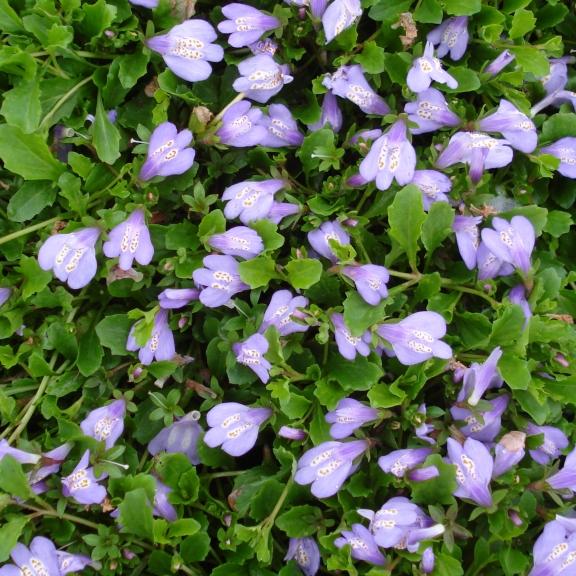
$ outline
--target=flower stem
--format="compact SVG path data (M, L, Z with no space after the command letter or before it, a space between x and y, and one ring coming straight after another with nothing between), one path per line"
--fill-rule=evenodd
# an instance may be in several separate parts
M7 243L16 239L20 237L25 236L35 231L43 228L53 224L64 217L64 215L60 215L50 219L28 227L22 229L7 235L0 237L0 245Z

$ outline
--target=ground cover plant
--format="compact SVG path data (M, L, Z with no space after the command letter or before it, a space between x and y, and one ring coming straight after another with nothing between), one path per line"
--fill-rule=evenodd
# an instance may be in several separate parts
M70 573L242 576L341 574L567 576L576 574L575 331L576 311L573 216L576 170L575 16L573 3L550 0L270 0L216 3L203 0L0 0L0 365L0 575L58 576Z

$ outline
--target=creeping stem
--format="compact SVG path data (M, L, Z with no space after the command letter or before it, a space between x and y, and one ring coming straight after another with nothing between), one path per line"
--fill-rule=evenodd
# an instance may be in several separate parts
M66 217L66 215L60 215L44 221L22 229L4 236L0 238L0 245L7 243L16 239L20 237L25 236L35 231L49 226L62 219Z

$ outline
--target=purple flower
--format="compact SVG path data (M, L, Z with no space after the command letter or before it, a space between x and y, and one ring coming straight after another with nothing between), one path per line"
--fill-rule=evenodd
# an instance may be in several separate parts
M413 178L411 183L416 185L422 193L423 207L427 213L434 202L450 202L447 193L452 189L452 183L449 177L435 170L415 170Z
M495 451L494 466L491 478L495 478L501 475L521 461L525 454L525 443L526 433L518 431L513 431L504 435L495 446Z
M244 341L233 345L233 350L237 362L246 366L252 370L260 379L263 383L267 383L269 379L269 371L272 365L264 358L264 354L268 351L269 344L266 338L260 334L254 334Z
M567 455L563 465L560 470L548 478L546 480L547 484L554 489L558 490L563 489L568 489L572 491L576 491L576 447Z
M454 420L467 423L460 428L460 432L467 437L483 442L492 442L499 433L501 428L501 417L507 407L509 400L508 395L501 395L489 402L491 409L483 411L475 410L455 406L450 409L451 414Z
M388 293L386 284L389 280L389 272L385 267L376 265L368 264L369 265L351 266L347 266L342 269L342 274L353 280L360 295L366 302L374 306L379 304L382 299L387 297Z
M422 482L430 480L439 477L440 473L437 467L433 465L424 467L410 470L407 475L408 479L412 482Z
M385 134L373 142L369 152L360 165L359 169L362 177L368 182L375 181L376 187L380 190L387 190L391 185L394 178L401 187L411 182L414 176L416 161L416 153L406 135L406 123L402 120L397 120Z
M90 566L96 570L99 570L101 566L99 562L92 561L90 557L83 555L68 553L57 549L56 554L60 571L59 575L63 576L70 573L74 573L82 571L86 566ZM38 571L38 575L42 574L42 572ZM48 576L52 576L51 572ZM54 576L58 576L55 572ZM39 566L35 569L38 570Z
M289 69L288 65L280 65L269 54L263 54L250 57L239 63L238 66L240 77L233 82L233 89L240 93L244 93L246 97L260 103L266 103L272 97L279 93L284 85L292 82L293 78L289 73Z
M228 43L233 47L238 48L248 46L258 40L267 31L280 27L281 23L277 18L266 14L248 5L237 3L233 3L227 5L222 8L222 12L227 19L218 24L218 30L225 34L229 34Z
M389 113L390 109L381 97L377 95L367 82L360 64L352 66L341 66L334 74L325 76L322 83L327 88L335 95L349 100L360 107L367 114L373 114L383 116Z
M477 253L479 246L479 234L478 225L482 222L482 217L464 216L456 216L453 223L453 231L455 232L458 249L461 256L466 266L469 270L473 270L476 266L477 262Z
M307 537L301 538L290 538L288 551L283 560L294 560L302 572L306 576L315 576L319 569L320 563L320 552L317 543L313 538Z
M40 467L32 471L28 476L29 483L35 493L39 493L36 488L43 484L43 480L47 477L59 471L61 465L65 460L72 448L72 444L66 443L48 452L42 454L40 462ZM1 441L0 443L0 453L1 451Z
M232 105L224 114L222 118L222 125L215 134L219 138L221 143L231 146L240 147L245 147L258 145L268 135L265 126L258 124L263 114L261 110L255 108L247 101L241 101Z
M353 462L370 448L367 440L356 440L344 443L335 441L325 442L307 451L300 459L297 464L298 468L294 478L295 482L301 485L312 484L311 493L318 498L329 498L338 492L346 480L358 467Z
M151 136L146 160L142 166L139 176L141 180L145 181L157 176L179 175L189 170L193 164L195 156L195 149L186 147L192 142L192 133L186 129L179 132L174 124L165 121L155 129Z
M168 310L160 309L156 314L154 318L152 331L150 337L142 348L138 343L134 337L135 325L131 328L126 345L127 351L134 351L139 350L139 359L142 364L147 365L151 364L154 360L158 361L171 360L176 353L174 339L173 335L168 323Z
M370 407L356 400L349 398L344 398L339 401L334 410L327 413L325 417L325 421L333 425L330 428L330 436L335 439L338 440L348 437L356 430L364 425L377 419L378 417L378 410Z
M434 56L434 47L431 41L427 41L424 53L422 57L416 59L408 73L407 78L408 87L415 93L421 92L429 88L432 81L433 80L439 83L444 84L453 89L457 88L458 82L442 68L442 64L440 60Z
M514 271L514 267L510 264L503 261L490 251L484 242L481 242L478 248L477 253L478 280L482 280L494 278L498 276L506 276L512 274Z
M407 549L412 553L418 549L420 541L440 535L446 530L442 524L435 524L420 508L405 497L395 497L390 499L375 513L373 511L364 509L358 510L358 514L370 520L370 529L378 546L385 548Z
M426 404L421 404L417 409L418 414L417 421L422 421L415 429L415 433L418 438L432 445L436 444L436 440L432 438L428 435L434 431L434 427L426 422Z
M203 260L204 268L198 269L193 272L193 279L196 284L204 287L200 293L199 298L202 303L209 308L213 308L221 306L225 304L237 293L249 289L249 286L243 283L240 279L238 268L238 263L232 256L214 255L208 255Z
M573 57L568 56L549 60L550 65L550 69L548 74L541 78L541 80L547 95L549 95L565 88L568 80L568 69L567 64L575 62L574 61Z
M258 41L254 43L249 45L250 50L254 55L263 54L268 54L274 56L278 48L278 44L270 38L266 38L266 39Z
M95 478L92 467L89 467L89 462L90 452L86 450L80 461L73 471L69 476L62 478L62 492L65 497L71 497L77 502L85 505L101 503L106 496L106 489L97 483L107 477L105 473L98 479Z
M159 0L129 0L130 3L134 5L141 6L146 8L153 9L157 7L159 2Z
M273 104L268 107L268 116L263 115L259 123L266 128L266 136L261 140L260 145L274 148L288 146L299 146L302 144L304 137L298 129L298 126L289 109L284 104Z
M511 103L505 99L501 99L500 104L497 111L479 121L478 126L480 130L487 132L500 132L512 147L525 153L530 153L537 147L537 134L535 125L526 115L521 112Z
M410 122L416 124L418 128L410 127L409 129L412 134L416 135L435 131L444 127L453 127L458 126L461 122L460 118L449 109L446 101L442 93L432 87L418 93L416 102L409 102L405 104L404 110L408 115Z
M154 478L155 484L155 490L153 502L153 515L161 517L171 522L172 522L178 519L177 512L168 499L168 496L173 490L156 478Z
M452 60L456 61L462 58L467 48L469 38L468 29L468 17L464 16L460 16L447 19L427 34L427 41L438 47L437 52L438 57L442 58L449 52Z
M514 216L510 222L498 217L494 217L492 221L492 229L487 228L482 230L482 240L489 250L499 259L512 265L525 273L529 273L531 266L530 258L535 242L535 231L531 222L526 218L522 216Z
M210 246L226 255L233 256L237 256L246 259L251 259L255 257L264 250L264 245L262 240L258 233L250 228L243 226L236 226L224 233L211 235L207 242Z
M358 18L362 15L362 10L360 0L334 0L325 11L322 16L322 22L327 43L346 29L353 25Z
M483 507L491 507L493 502L489 487L494 463L488 449L480 442L471 438L466 439L463 446L453 438L448 438L448 455L450 463L456 465L456 479L459 486L454 493L456 497L469 499Z
M349 544L351 557L355 559L364 561L377 566L383 566L386 561L385 556L380 552L372 534L369 530L360 524L352 524L352 531L341 531L342 536L338 538L334 541L334 545L339 549Z
M267 219L276 224L279 224L283 218L293 215L298 214L300 210L299 206L294 204L288 203L283 203L273 202L272 206L267 216Z
M100 234L99 228L83 228L67 234L57 234L49 237L40 248L38 255L38 261L41 268L46 271L52 269L57 278L63 282L67 282L70 288L78 289L87 285L96 273L97 267L96 256L94 246Z
M549 154L559 159L560 163L558 168L558 172L567 178L576 179L576 138L572 137L565 137L558 140L554 143L548 146L541 148L540 151L545 154Z
M207 422L211 429L204 435L204 441L208 446L213 448L221 445L222 450L232 456L241 456L251 450L256 442L260 426L271 416L272 412L271 408L251 408L235 402L218 404L207 413Z
M499 168L508 165L512 160L513 152L506 140L499 140L478 132L459 132L452 136L447 146L441 153L436 162L436 166L442 169L459 162L467 163L470 167L470 178L475 183L479 182L485 169Z
M0 568L0 576L61 576L56 549L55 545L48 539L44 537L37 536L32 539L29 549L19 542L10 552L14 564L7 564Z
M104 441L107 450L109 450L123 433L126 404L125 400L119 399L105 406L96 409L90 412L84 420L80 424L81 429L86 436L90 436L99 441Z
M392 345L393 350L401 364L410 365L421 363L433 357L448 359L452 357L452 350L450 346L440 340L446 333L446 323L442 316L435 312L418 312L408 316L396 324L383 324L378 327L377 331L380 336Z
M274 194L285 186L285 182L280 179L270 179L259 181L243 181L228 187L224 191L222 199L228 201L224 209L224 213L227 219L239 218L243 224L247 224L254 221L266 218L271 208L274 201Z
M19 462L23 464L35 464L39 461L41 457L39 455L30 453L25 451L14 448L12 448L6 440L2 439L0 442L0 462L6 455L10 456Z
M0 288L0 308L10 297L12 292L12 288Z
M576 562L576 528L574 519L556 515L555 520L547 523L542 533L535 543L533 550L534 566L528 576L571 576L574 572L574 568L569 567Z
M539 426L529 423L526 428L526 432L528 436L538 435L542 434L544 438L542 444L536 449L529 450L530 456L537 462L542 465L547 466L554 459L558 458L564 449L566 449L569 443L568 439L564 432L558 428L547 426Z
M163 451L170 453L181 453L187 456L191 463L195 465L199 464L200 460L197 447L199 439L203 431L198 422L199 414L197 411L192 411L176 421L171 425L162 429L149 443L147 449L150 454L155 455Z
M502 386L503 381L497 371L497 366L498 362L502 356L502 350L497 346L482 365L475 362L465 371L464 375L463 384L457 399L460 403L467 399L469 405L476 406L486 390Z
M225 55L222 47L212 42L218 37L211 24L202 20L188 20L174 27L166 34L147 39L146 43L149 48L161 54L168 68L177 76L191 82L206 80L212 74L212 68L209 62L220 62Z
M357 353L365 357L370 354L370 349L369 344L371 341L371 334L368 330L360 337L356 337L351 334L344 322L343 316L337 313L331 314L331 320L334 326L334 333L339 352L344 358L351 361L355 359Z
M424 551L422 555L421 565L421 569L424 574L429 574L433 572L435 564L435 557L434 552L432 547L427 547Z
M334 252L330 242L334 242L342 246L350 245L350 238L339 223L335 221L333 222L325 222L319 228L309 232L307 236L310 244L315 251L322 256L335 262L339 259Z
M307 432L301 429L298 429L286 426L282 426L278 432L278 436L288 439L296 441L304 441L307 437Z
M131 269L134 259L141 265L148 265L152 260L154 253L154 247L151 241L149 231L145 224L144 211L139 209L134 211L126 220L112 229L108 235L108 241L103 244L103 251L106 256L110 258L114 258L119 257L119 267L122 271Z
M329 90L324 96L321 108L321 117L317 122L308 126L311 131L316 131L321 129L328 125L330 125L333 131L337 133L342 127L343 119L341 110L340 110L336 96Z
M509 65L515 59L515 55L508 50L503 50L492 62L488 64L483 71L491 76L494 76L500 73L502 69Z
M199 291L196 289L171 289L169 288L164 290L159 294L158 299L159 304L162 309L178 309L184 307L190 302L199 298Z
M271 325L275 326L282 337L297 332L304 332L308 330L309 326L302 322L295 321L294 318L299 319L305 318L305 314L299 309L305 308L308 304L308 299L302 296L298 296L294 297L290 291L286 290L281 290L274 293L267 308L259 331L263 332Z
M413 449L404 449L396 450L378 459L378 465L385 473L389 473L401 479L406 472L414 468L425 461L432 452L432 448L415 448Z
M511 302L520 306L521 307L525 317L524 330L532 316L532 312L529 304L526 298L526 290L523 284L519 284L512 288L509 293L508 297Z

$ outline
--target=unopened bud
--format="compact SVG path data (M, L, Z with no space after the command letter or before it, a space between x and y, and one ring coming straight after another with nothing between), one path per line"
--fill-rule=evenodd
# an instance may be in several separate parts
M290 427L286 426L282 426L278 432L278 435L283 438L299 441L305 440L308 434L303 430Z

